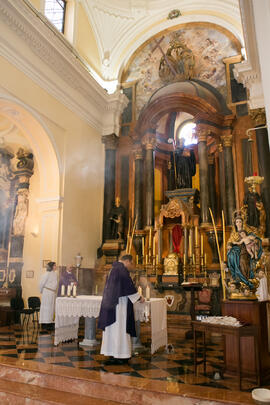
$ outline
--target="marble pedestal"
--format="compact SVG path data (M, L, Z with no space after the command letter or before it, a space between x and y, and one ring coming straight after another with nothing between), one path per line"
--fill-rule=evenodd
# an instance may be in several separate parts
M83 341L78 344L82 347L86 346L87 347L92 347L98 345L99 343L96 339L96 318L94 317L86 317L85 320L85 333Z

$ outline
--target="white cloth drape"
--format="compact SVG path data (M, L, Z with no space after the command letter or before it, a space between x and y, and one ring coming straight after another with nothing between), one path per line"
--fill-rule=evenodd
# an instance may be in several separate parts
M132 353L131 340L130 335L126 333L127 310L128 299L130 299L132 303L134 303L139 300L140 296L138 292L129 296L121 297L119 298L119 302L116 307L116 321L111 325L106 327L102 337L101 354L108 356L112 356L116 358L130 358Z
M40 292L42 293L41 302L40 312L39 323L52 323L54 316L55 302L56 292L58 281L56 272L54 271L49 272L47 271L42 277L40 281Z

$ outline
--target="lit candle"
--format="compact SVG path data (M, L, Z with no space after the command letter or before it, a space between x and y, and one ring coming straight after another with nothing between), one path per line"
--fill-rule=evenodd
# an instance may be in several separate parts
M74 284L73 289L73 297L76 297L77 293L77 288L76 284Z
M203 234L201 234L201 256L203 256Z
M62 285L61 288L61 296L65 296L65 285Z
M144 237L142 237L142 238L142 255L144 258L145 245L144 247L145 241Z
M142 289L140 285L138 288L138 292L141 297L142 295Z
M195 244L197 248L198 245L198 228L196 225L195 230Z
M149 301L150 301L150 289L148 285L147 284L146 291L146 300Z
M95 295L99 294L98 293L98 285L96 285L95 288Z

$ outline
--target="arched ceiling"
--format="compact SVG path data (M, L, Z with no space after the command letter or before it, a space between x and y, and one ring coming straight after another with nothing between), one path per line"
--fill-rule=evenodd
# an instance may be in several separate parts
M133 0L81 0L82 3L94 32L102 64L102 75L105 80L113 80L118 79L121 71L127 63L132 54L147 40L165 29L191 22L206 22L218 25L229 30L243 45L241 20L238 0ZM180 10L181 14L178 18L168 19L168 14L175 9Z

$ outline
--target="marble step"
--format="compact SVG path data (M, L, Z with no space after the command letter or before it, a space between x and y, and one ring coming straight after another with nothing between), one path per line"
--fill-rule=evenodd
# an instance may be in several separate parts
M44 388L34 385L9 381L4 379L0 379L0 401L1 405L40 405L44 404L59 405L89 405L89 403L92 405L119 405L119 402L104 400L99 399L101 398L95 398L78 394L73 394L53 389Z
M0 358L0 381L6 381L9 383L15 383L14 387L25 386L30 390L44 390L50 392L58 392L61 398L81 395L83 399L86 398L91 405L97 403L92 401L98 401L98 405L109 404L119 404L139 405L143 404L152 405L199 405L223 405L227 404L242 405L248 405L253 403L250 393L225 390L200 386L194 386L186 384L179 384L175 382L161 381L156 381L147 379L116 374L106 372L83 370L71 368L14 359L6 359ZM28 405L40 405L40 402L24 402ZM21 402L11 401L6 403L20 405ZM76 405L75 401L61 403ZM4 405L0 395L0 404ZM78 405L84 405L84 402L79 402ZM16 391L12 391L14 396Z

